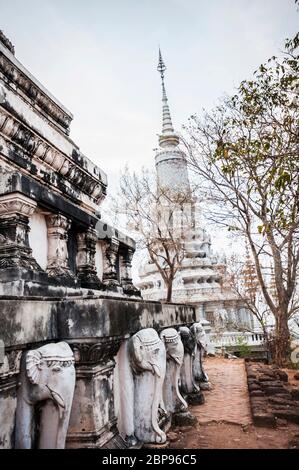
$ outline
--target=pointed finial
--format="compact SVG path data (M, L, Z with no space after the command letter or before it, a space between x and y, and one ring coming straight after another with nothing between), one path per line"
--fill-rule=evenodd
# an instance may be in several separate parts
M161 76L162 82L162 100L163 104L162 109L162 134L159 138L159 146L164 147L170 146L175 147L179 144L179 138L175 135L173 127L167 98L164 81L164 74L166 67L164 62L162 56L160 48L159 49L159 59L157 69Z
M158 64L157 69L161 76L162 80L163 82L164 80L164 73L166 69L166 67L163 60L160 48L159 46L159 60Z

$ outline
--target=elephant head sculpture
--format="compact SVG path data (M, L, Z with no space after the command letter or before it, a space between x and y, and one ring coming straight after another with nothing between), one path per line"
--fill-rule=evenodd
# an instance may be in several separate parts
M161 332L160 337L165 344L167 361L166 374L163 389L163 396L167 411L171 413L179 412L187 410L188 405L182 396L179 390L180 371L184 358L184 348L179 333L173 328L167 328Z
M73 398L75 383L74 357L72 351L67 343L61 342L56 344L52 343L24 353L22 359L20 377L20 385L17 398L16 427L16 448L64 448Z
M163 403L163 396L162 391L166 368L166 354L165 347L155 330L151 328L147 328L139 331L129 341L129 352L130 362L134 378L134 419L135 435L139 441L146 443L162 443L166 442L166 435L159 425L159 421L166 413Z
M195 384L193 373L193 364L195 355L196 347L196 343L195 338L188 327L183 326L179 328L179 331L184 348L184 357L183 364L181 370L181 388L183 392L187 395L199 393L200 391L199 387Z
M207 348L207 337L203 327L200 322L196 322L191 326L190 330L193 335L196 342L196 346L194 359L193 364L193 372L195 380L199 382L208 382L208 377L203 368L203 355Z

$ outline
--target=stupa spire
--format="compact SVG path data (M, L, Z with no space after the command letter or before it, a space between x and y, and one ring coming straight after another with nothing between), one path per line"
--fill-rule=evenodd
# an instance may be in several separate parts
M174 132L173 124L172 123L170 111L166 92L164 78L164 74L166 67L164 62L162 56L160 48L159 49L159 59L157 69L161 76L162 86L162 132L159 138L159 146L164 147L170 146L171 147L176 147L179 143L179 138Z

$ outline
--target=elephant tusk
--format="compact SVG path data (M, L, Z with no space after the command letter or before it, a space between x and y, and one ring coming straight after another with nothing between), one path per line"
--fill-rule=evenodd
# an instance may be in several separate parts
M178 363L176 364L181 365L181 363L178 357L176 356L171 356L175 363Z
M63 399L60 394L59 394L53 390L48 386L45 387L47 387L54 402L55 404L56 402L57 406L64 409L65 408L65 404Z
M159 366L156 364L150 363L152 367L153 376L154 375L158 375L156 376L160 378L161 376L161 374Z

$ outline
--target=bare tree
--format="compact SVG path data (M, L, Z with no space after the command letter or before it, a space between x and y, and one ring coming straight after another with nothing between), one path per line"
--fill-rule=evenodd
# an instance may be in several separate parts
M155 265L165 284L167 293L166 301L171 303L173 281L177 272L181 265L185 255L185 243L192 227L192 214L190 210L190 193L183 193L161 186L155 174L143 169L140 174L132 173L126 168L120 178L120 188L118 197L115 201L115 210L126 217L127 226L134 235L139 249L146 249L151 263Z
M227 98L211 113L205 113L204 117L192 116L186 129L187 135L185 141L190 166L199 178L205 200L210 203L208 217L219 225L243 237L249 245L254 262L258 281L266 303L276 320L275 343L275 362L280 365L287 360L289 349L289 337L288 320L299 308L296 298L296 288L298 280L299 250L299 104L298 93L299 59L298 61L299 33L295 38L287 41L284 53L281 59L273 57L256 71L252 79L241 83L235 95ZM262 267L262 262L266 257L273 266L275 295L268 285Z

